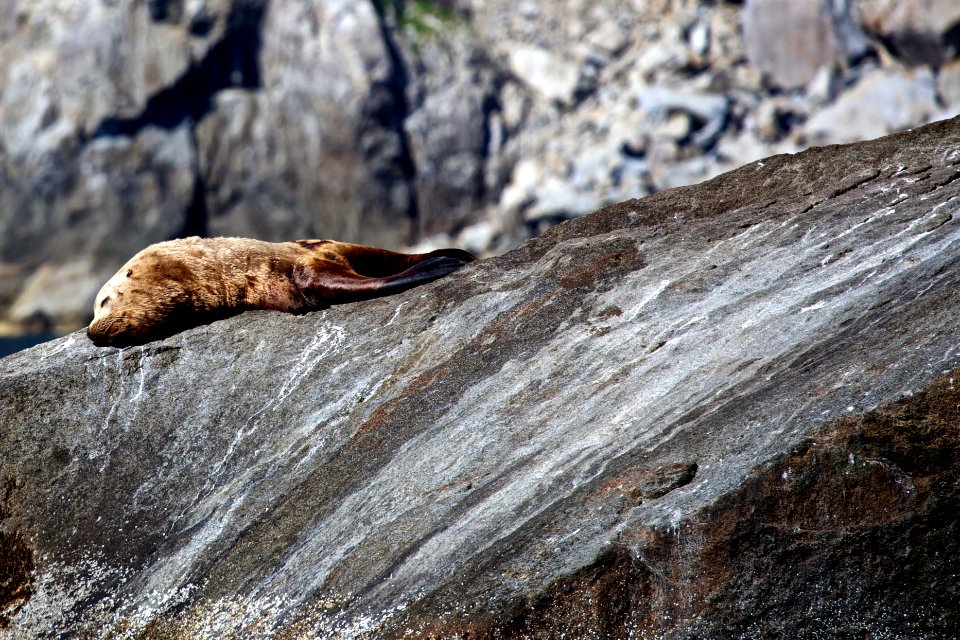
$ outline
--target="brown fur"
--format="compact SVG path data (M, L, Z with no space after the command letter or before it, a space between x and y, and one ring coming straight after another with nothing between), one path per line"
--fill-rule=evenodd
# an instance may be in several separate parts
M127 346L165 337L188 328L255 308L301 313L340 303L357 301L396 292L439 278L476 259L468 253L457 249L444 249L425 254L405 255L371 247L327 240L303 240L278 244L245 238L190 238L152 244L129 260L101 289L94 302L94 318L86 333L97 345Z

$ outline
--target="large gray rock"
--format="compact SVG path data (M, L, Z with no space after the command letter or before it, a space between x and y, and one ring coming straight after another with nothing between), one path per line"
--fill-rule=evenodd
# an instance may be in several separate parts
M23 311L32 307L43 316L42 321L70 331L85 319L102 278L114 272L119 255L133 255L146 242L173 237L191 230L188 214L196 192L195 170L196 158L186 126L167 131L151 126L132 136L98 138L83 146L67 143L65 148L24 164L0 156L0 202L0 262L20 268L6 297L0 291L0 304L9 304L8 317L16 323L32 315ZM88 265L87 274L80 274L75 287L60 292L68 298L68 313L60 313L35 298L31 283L40 272L82 262Z
M501 73L463 19L445 15L446 20L438 25L441 31L418 35L401 33L393 40L404 63L407 75L407 100L408 114L403 125L415 171L413 185L417 207L414 237L418 238L458 230L478 219L477 213L500 191L503 168L499 166L505 135L497 86L500 81Z
M11 308L27 290L27 277L37 268L59 268L77 258L90 259L97 274L110 271L148 243L191 234L251 235L271 240L321 236L399 247L411 241L418 230L411 154L403 128L406 99L397 60L384 35L384 24L372 3L326 1L306 3L281 0L202 0L197 2L69 3L46 1L5 3L0 40L0 240L0 264L18 268L20 286L0 300L0 308L10 305L7 320L18 321ZM87 307L95 290L76 290L73 307ZM47 321L77 327L75 315L50 317Z
M37 269L64 269L77 262L89 262L93 279L114 270L124 258L151 242L205 230L203 195L192 121L202 113L207 97L225 82L220 74L224 60L250 61L236 40L249 31L244 12L227 1L116 3L39 1L5 3L0 38L0 163L0 263L18 268L18 285L0 299L15 321L24 308L53 309L40 301L22 300ZM44 322L77 327L78 316L72 310L90 305L95 288L86 281L70 293L69 313L46 317ZM238 82L250 82L250 68L234 71ZM251 16L259 10L256 1L242 4Z
M518 249L404 294L298 317L268 312L249 313L134 349L97 349L80 332L0 360L0 608L9 638L96 636L156 638L379 637L950 637L958 626L958 484L955 373L939 379L959 364L960 119L873 142L767 158L709 182L618 205L555 228Z

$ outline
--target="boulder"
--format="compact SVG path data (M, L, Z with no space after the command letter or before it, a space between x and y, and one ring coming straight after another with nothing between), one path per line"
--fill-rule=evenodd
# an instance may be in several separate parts
M193 231L189 216L196 194L196 157L189 128L182 125L170 130L149 126L131 135L98 137L83 146L69 140L48 155L22 163L0 156L10 187L0 190L0 205L4 213L4 232L0 241L0 261L33 266L41 262L64 262L72 255L88 257L96 264L114 264L118 256L130 256L151 241L158 241Z
M255 50L258 78L256 85L227 87L215 96L210 114L198 123L197 137L200 156L204 159L204 183L210 230L214 235L249 235L276 241L305 237L326 237L398 247L411 239L416 208L411 183L411 152L401 129L407 106L401 69L383 34L383 23L373 4L333 0L309 3L291 0L271 0L263 9L258 26L262 45Z
M960 59L959 59L943 66L940 70L937 81L939 95L942 103L948 107L960 108Z
M925 121L938 111L936 79L928 68L918 68L909 71L877 69L868 73L847 91L841 94L834 103L814 114L806 123L803 129L804 134L810 143L846 142L877 137L907 127L912 123Z
M712 146L725 126L729 112L729 100L722 95L710 93L679 90L661 86L647 86L638 90L637 99L647 118L654 123L663 123L660 128L653 131L682 142L689 138L689 143L702 148L708 148ZM670 119L680 114L682 123L677 130L676 118Z
M861 54L867 49L867 41L852 20L848 0L747 0L744 7L743 22L744 49L751 62L767 74L775 85L789 89L801 87L811 81L820 68L843 65L849 59Z
M35 265L53 259L66 260L66 249L112 263L150 242L197 230L189 224L196 191L196 154L188 121L202 109L206 95L198 83L213 91L223 78L212 79L218 60L235 53L244 60L236 45L241 13L222 1L133 3L69 3L43 0L7 3L7 21L0 45L0 150L4 188L0 192L0 207L5 231L0 237L0 261Z
M517 249L403 294L299 316L254 311L133 349L99 349L79 332L0 360L0 623L13 638L80 637L172 638L889 637L949 638L960 625L957 429L960 279L960 119L873 141L766 158L699 185L628 201L553 228Z
M860 0L857 4L858 16L866 31L880 40L900 59L911 65L939 65L960 56L960 6L953 0Z
M524 83L543 98L568 106L572 105L575 99L578 86L581 80L579 64L565 60L558 55L539 47L518 45L510 50L508 60L511 71Z
M505 136L502 113L503 109L497 86L502 74L462 19L449 18L441 32L412 38L397 38L396 43L408 74L407 91L408 116L403 125L415 171L412 180L417 206L415 237L459 230L477 219L477 212L499 193L504 178L500 164Z

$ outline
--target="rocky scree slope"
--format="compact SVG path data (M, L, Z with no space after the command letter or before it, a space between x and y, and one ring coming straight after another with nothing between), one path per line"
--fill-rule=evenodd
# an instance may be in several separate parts
M500 253L553 224L626 199L705 179L759 158L808 146L871 138L955 114L960 106L960 12L953 0L903 0L698 2L691 0L419 0L413 3L388 0L154 0L131 3L48 0L11 0L0 8L0 258L0 333L75 329L87 321L94 293L122 262L149 243L190 234L253 236L270 241L319 236L386 246L457 244L475 252Z
M484 260L435 283L391 297L300 316L253 312L133 349L97 349L80 332L0 360L0 608L6 637L307 638L787 637L947 638L958 626L957 543L960 329L960 119L873 141L768 158L707 182L614 206L559 226L499 258Z

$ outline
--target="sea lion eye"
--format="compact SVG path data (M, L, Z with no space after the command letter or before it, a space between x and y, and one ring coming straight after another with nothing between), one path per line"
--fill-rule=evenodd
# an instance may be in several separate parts
M110 296L106 296L101 302L101 307L105 306L111 299L111 297Z
M130 277L131 276L133 272L132 270L128 270L126 274L126 277Z

